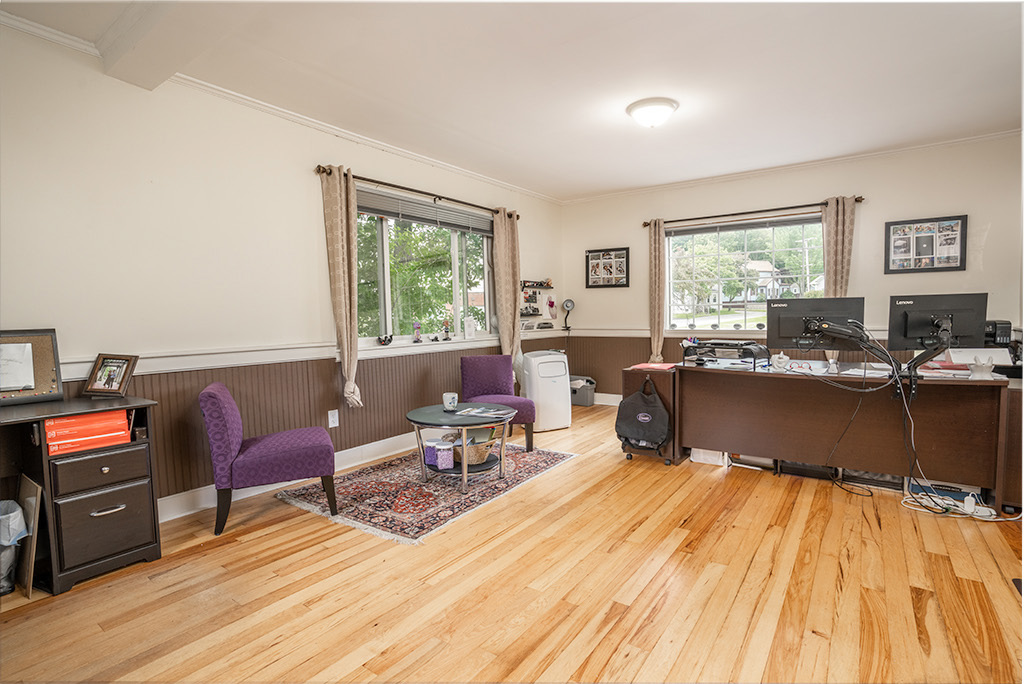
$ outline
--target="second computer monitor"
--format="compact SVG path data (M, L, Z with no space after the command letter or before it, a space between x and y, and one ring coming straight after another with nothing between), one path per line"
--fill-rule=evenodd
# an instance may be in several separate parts
M967 294L897 295L890 298L888 339L886 347L890 350L915 350L951 347L978 348L985 346L984 329L987 306L987 293Z
M843 297L839 298L774 299L767 300L767 346L772 349L860 351L861 345L853 339L825 334L819 325L824 322L847 328L849 321L854 321L858 326L862 324L864 315L864 297Z

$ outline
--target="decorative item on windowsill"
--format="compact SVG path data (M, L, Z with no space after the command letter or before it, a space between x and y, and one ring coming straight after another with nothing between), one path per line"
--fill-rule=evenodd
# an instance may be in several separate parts
M421 334L421 325L418 321L413 323L414 330L414 334L413 343L422 343Z
M445 341L449 341L452 339L449 335L449 330L450 322L446 319L443 324L444 337L441 339Z
M377 338L378 343L383 346L390 345L393 340L393 335L385 335L385 336Z

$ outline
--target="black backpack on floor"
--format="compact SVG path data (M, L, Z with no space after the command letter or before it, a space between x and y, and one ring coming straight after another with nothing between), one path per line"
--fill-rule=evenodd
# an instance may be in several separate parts
M662 457L660 449L671 439L671 418L663 403L655 390L652 380L648 376L640 390L623 399L619 404L615 426L616 433L622 443L623 451L629 453L631 449L653 450ZM650 385L650 395L645 392Z

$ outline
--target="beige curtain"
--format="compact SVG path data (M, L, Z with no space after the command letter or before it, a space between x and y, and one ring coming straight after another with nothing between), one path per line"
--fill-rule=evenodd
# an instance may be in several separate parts
M512 355L517 378L520 374L522 359L520 344L519 313L521 291L520 286L520 257L518 237L518 217L516 211L508 211L504 208L497 208L493 221L493 252L495 299L499 335L502 354Z
M855 196L828 198L822 214L825 260L825 297L841 297L847 294L851 265L852 247L854 228Z
M649 243L650 249L649 317L651 341L651 350L650 363L659 363L663 361L662 351L664 339L665 321L665 236L663 219L652 219L650 223Z
M324 167L320 174L323 199L332 305L344 384L343 395L349 407L363 407L360 392L355 382L358 353L357 288L357 209L354 177L341 166Z

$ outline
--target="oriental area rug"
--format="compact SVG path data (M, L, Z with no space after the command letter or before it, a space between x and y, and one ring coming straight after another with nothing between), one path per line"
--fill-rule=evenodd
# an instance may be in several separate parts
M468 494L460 493L461 477L431 474L428 483L421 483L421 472L417 452L334 477L339 515L331 516L324 492L319 482L278 492L276 497L287 503L328 518L334 522L351 526L399 543L414 544L421 543L422 538L462 515L510 491L519 485L576 456L572 454L538 449L527 453L522 446L510 444L506 446L505 478L499 478L497 466L486 472L470 476ZM497 454L497 444L491 452Z

